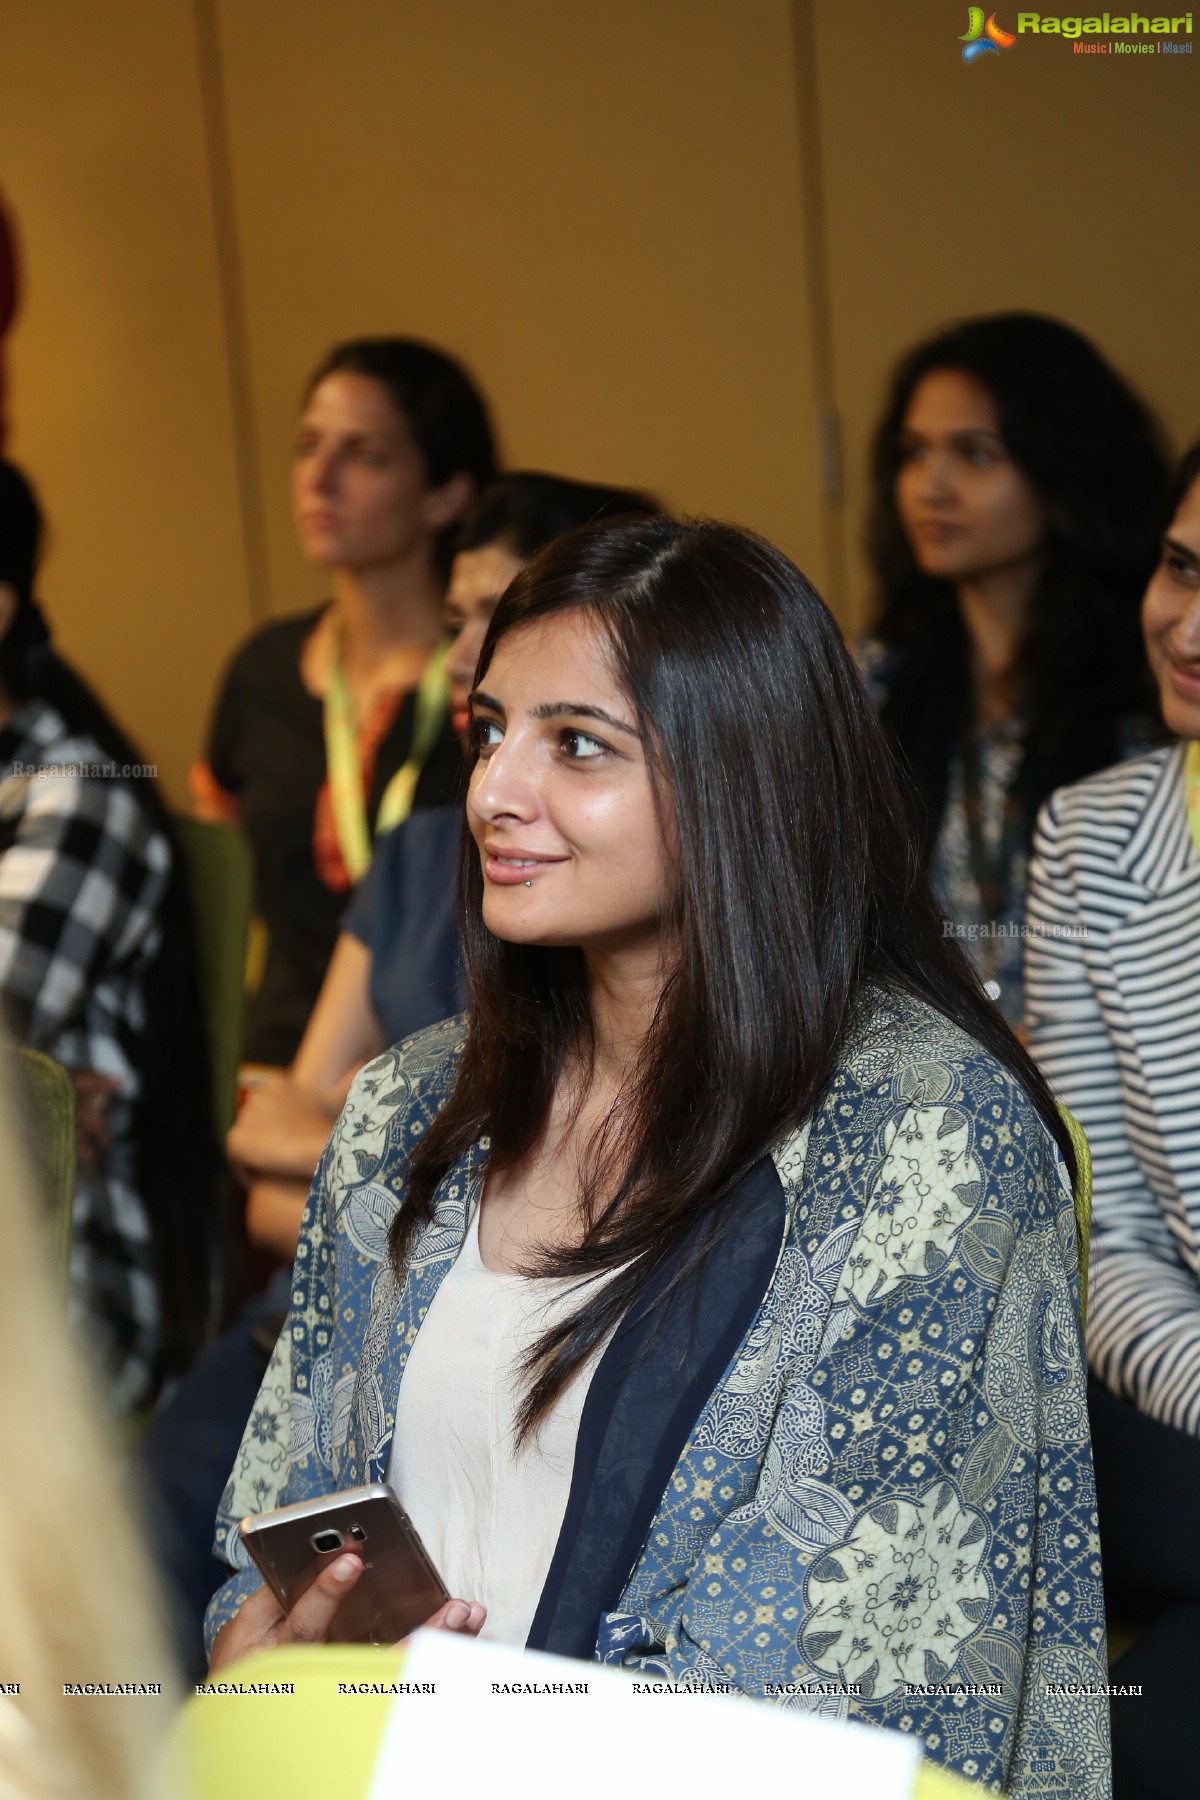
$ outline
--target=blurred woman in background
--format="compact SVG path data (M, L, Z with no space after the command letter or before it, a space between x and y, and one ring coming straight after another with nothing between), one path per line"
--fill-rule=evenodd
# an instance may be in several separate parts
M258 910L267 934L265 964L250 1006L245 1049L248 1060L278 1066L291 1062L324 977L348 893L370 865L372 839L418 809L454 800L461 780L461 755L449 721L441 658L442 609L455 525L495 471L495 449L485 401L464 369L443 351L408 338L348 341L331 351L309 381L296 442L291 494L300 541L308 559L331 572L333 599L319 608L266 625L237 652L225 676L215 708L206 761L193 772L194 795L202 817L240 819L254 851Z
M1062 322L1028 313L970 319L919 345L900 363L875 440L869 544L879 601L864 667L902 766L922 850L947 917L965 941L990 995L1013 1024L1021 1020L1021 934L1026 860L1036 811L1052 790L1145 747L1153 715L1138 633L1139 598L1155 561L1167 472L1154 420L1140 400L1086 339Z
M162 799L135 750L92 692L56 652L33 590L42 528L40 510L30 484L12 464L0 460L0 1000L13 1036L63 1063L75 1078L80 1105L79 1163L71 1232L71 1292L76 1318L119 1412L137 1411L193 1359L213 1321L219 1166L212 1121L209 1054L195 964L189 887Z

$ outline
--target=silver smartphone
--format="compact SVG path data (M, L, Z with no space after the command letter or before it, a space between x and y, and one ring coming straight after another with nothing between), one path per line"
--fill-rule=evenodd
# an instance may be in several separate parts
M242 1519L238 1536L282 1606L288 1611L329 1563L344 1552L355 1552L364 1562L364 1571L341 1604L329 1633L329 1641L391 1644L425 1622L450 1597L407 1514L390 1487L377 1482Z

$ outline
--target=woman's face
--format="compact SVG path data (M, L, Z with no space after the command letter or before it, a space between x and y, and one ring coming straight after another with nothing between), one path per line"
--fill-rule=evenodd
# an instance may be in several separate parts
M1185 738L1200 739L1200 478L1190 486L1164 537L1161 560L1147 588L1142 607L1143 630L1151 668L1158 683L1164 721L1171 730Z
M634 709L614 677L607 646L581 609L533 622L503 637L472 701L473 728L480 748L466 803L469 826L480 854L484 880L483 921L494 935L515 943L579 947L594 954L646 957L651 968L658 965L662 920L669 895L667 862Z
M292 477L292 495L298 534L305 556L318 565L364 571L404 560L421 544L429 542L438 525L433 522L438 492L428 487L423 460L405 421L383 386L371 377L349 372L334 372L317 384L304 410L298 430Z
M455 635L446 660L452 726L460 734L467 732L471 720L468 700L479 655L490 620L505 589L525 565L523 561L502 541L458 553L453 560L445 605L446 628Z
M1034 489L1009 456L1001 436L996 406L988 389L972 377L954 370L936 370L925 376L914 389L902 423L896 497L900 519L920 570L931 577L964 583L1034 562L1041 552L1046 530L1045 511Z

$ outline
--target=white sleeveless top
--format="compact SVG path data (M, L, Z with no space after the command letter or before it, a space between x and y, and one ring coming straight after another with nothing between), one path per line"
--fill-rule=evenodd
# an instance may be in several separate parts
M408 1512L451 1595L487 1606L482 1636L517 1645L525 1644L559 1534L569 1493L580 1418L588 1388L608 1339L598 1347L524 1445L514 1451L515 1418L524 1390L519 1371L521 1358L548 1326L580 1305L582 1286L570 1278L544 1279L488 1270L479 1254L477 1205L461 1253L444 1278L421 1325L401 1380L387 1480Z

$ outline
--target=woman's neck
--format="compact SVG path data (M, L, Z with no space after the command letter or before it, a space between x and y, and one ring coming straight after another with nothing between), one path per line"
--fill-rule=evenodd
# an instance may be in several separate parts
M958 585L956 592L957 605L970 641L970 662L974 693L974 711L977 726L986 733L1010 719L1020 699L1018 661L1027 626L1031 602L1040 571L1040 559L1029 560Z
M442 591L432 568L423 559L420 564L408 563L367 571L339 569L334 574L334 610L340 633L344 664L350 676L375 670L396 651L416 645L434 646L442 635Z
M637 1066L663 991L662 946L658 940L651 944L610 954L586 953L594 1048L592 1071L593 1084L618 1091Z

